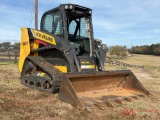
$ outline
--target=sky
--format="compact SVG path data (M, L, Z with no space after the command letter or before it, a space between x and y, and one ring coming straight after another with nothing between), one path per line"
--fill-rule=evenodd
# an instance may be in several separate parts
M104 44L107 44L107 46L112 46L117 45L126 46L129 48L133 46L148 45L160 43L160 0L101 0L97 1L97 0L93 1L89 0L39 0L39 27L40 25L40 19L44 12L56 7L60 4L70 3L74 4L78 4L92 9L92 19L94 31L94 37L102 40ZM21 28L24 27L34 28L34 0L1 0L0 7L0 17L1 15L0 24L0 43L8 41L12 43L20 41L21 33Z

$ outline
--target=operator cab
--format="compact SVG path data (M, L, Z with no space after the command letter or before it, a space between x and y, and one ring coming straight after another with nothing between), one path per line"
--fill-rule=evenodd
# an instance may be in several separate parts
M60 6L45 13L42 18L41 25L41 30L49 33L53 35L59 36L71 41L70 42L75 49L77 57L78 56L92 56L92 40L93 38L91 16L92 10L88 8L77 5L71 4L61 4Z

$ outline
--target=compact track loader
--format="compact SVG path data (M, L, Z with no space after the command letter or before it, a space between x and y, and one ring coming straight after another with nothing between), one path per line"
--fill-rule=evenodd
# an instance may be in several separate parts
M80 109L86 109L90 106L100 106L103 104L107 104L112 106L112 102L116 102L121 103L122 100L129 100L132 98L138 98L139 96L148 95L149 93L130 70L106 71L104 70L104 66L106 55L106 46L99 41L94 39L93 35L92 18L92 9L73 4L62 4L58 7L44 13L41 20L40 30L22 27L22 32L20 46L20 53L19 68L21 72L21 82L22 84L31 88L35 88L42 91L53 93L58 93L59 99L75 106Z

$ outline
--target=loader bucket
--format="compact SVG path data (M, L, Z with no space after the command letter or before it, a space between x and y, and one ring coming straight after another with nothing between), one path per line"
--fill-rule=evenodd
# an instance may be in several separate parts
M59 99L75 106L80 109L87 109L91 106L98 106L102 104L106 104L111 105L112 102L117 102L121 103L122 100L129 100L132 98L137 98L140 96L149 95L149 93L142 85L132 72L129 70L120 70L116 71L109 71L90 73L86 73L66 74L60 86L59 97Z

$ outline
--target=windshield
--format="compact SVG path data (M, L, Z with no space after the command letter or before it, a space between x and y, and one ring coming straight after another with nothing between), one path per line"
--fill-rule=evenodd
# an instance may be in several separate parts
M87 37L86 22L84 16L83 18L75 19L77 20L72 20L69 26L69 35L73 37L79 36L83 37Z
M86 54L87 53L91 52L90 51L90 30L89 32L90 28L90 24L88 23L91 23L87 21L89 21L89 18L87 17L81 16L83 17L77 18L74 19L73 16L69 16L68 19L68 39L72 42L72 46L73 45L75 49L79 49L80 44L84 45L85 47Z

